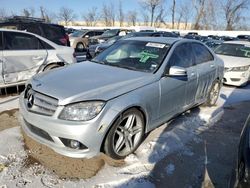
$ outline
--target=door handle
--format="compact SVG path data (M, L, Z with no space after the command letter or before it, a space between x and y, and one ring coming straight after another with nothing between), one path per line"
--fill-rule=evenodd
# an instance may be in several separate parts
M210 67L213 68L216 66L214 64L210 64Z
M31 59L36 60L42 60L44 58L40 56L36 56Z

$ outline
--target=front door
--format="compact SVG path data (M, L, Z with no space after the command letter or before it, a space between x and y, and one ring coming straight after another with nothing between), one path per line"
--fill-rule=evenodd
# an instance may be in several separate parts
M47 57L47 52L42 46L38 38L33 35L27 33L13 32L3 32L3 41L4 46L3 51L3 75L5 84L8 84L22 82L28 79L37 73L40 66L46 61Z
M184 111L187 107L195 102L195 97L197 89L197 72L193 57L192 50L189 45L189 43L183 43L175 48L171 56L167 65L166 73L170 67L175 66L185 68L187 73L186 77L172 77L167 76L162 78L160 81L161 92L160 107L160 117L164 116L168 119L177 114Z

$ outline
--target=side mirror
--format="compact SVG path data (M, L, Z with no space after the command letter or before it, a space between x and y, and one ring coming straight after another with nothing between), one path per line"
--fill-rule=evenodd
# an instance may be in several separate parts
M89 38L89 35L85 35L85 38Z
M182 67L177 66L173 66L171 67L170 67L169 71L168 76L173 76L182 77L186 77L187 75L186 69Z

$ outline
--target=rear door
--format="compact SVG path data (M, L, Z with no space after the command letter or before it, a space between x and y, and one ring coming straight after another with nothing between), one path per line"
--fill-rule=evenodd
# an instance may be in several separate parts
M0 30L0 85L4 84L3 76L3 72L2 67L3 69L3 56L2 55L3 51L1 50L3 50L2 37L2 33Z
M203 45L199 43L192 43L192 48L194 53L196 65L197 66L198 80L198 90L196 96L197 103L198 102L200 102L206 98L207 94L213 83L216 77L216 68L215 61L213 56L207 48Z
M14 32L4 31L3 34L3 75L5 84L9 84L24 81L28 79L35 74L36 74L42 64L46 62L47 56L47 52L42 46L39 40L33 35L26 33Z

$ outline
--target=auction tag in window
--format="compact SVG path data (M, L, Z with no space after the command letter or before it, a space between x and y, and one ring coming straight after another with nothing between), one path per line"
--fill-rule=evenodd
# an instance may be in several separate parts
M163 48L167 45L159 43L154 43L150 42L146 44L146 46L151 47L159 48Z

